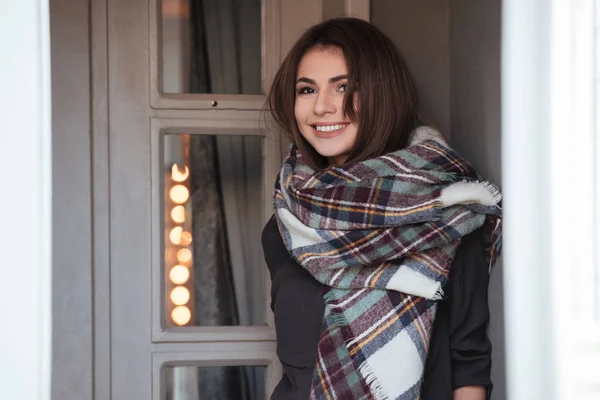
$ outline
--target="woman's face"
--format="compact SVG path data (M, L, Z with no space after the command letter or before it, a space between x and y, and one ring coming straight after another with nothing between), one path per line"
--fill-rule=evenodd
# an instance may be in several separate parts
M304 55L299 64L296 79L295 118L302 135L315 150L321 155L328 158L330 165L339 165L346 161L357 137L357 127L343 112L343 105L348 78L348 73L345 60L341 51L331 48L315 48Z

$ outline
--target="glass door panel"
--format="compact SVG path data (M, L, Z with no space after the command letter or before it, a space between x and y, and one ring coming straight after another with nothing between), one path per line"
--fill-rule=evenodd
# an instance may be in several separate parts
M266 366L254 366L246 365L244 366L165 366L162 371L164 394L163 400L212 400L216 399L225 400L265 400L265 376Z
M263 137L238 135L167 134L163 138L162 184L164 197L163 212L164 233L163 238L164 260L164 320L167 326L232 326L265 325L265 271L260 241L264 203L262 188Z
M161 0L159 20L160 24L162 77L162 93L169 94L195 93L240 94L259 94L263 93L261 63L262 45L261 0Z

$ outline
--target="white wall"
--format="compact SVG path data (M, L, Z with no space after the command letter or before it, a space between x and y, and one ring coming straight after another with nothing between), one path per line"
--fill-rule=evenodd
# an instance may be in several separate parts
M405 57L408 65L416 80L423 111L441 130L444 135L449 136L451 128L450 109L450 51L449 22L450 0L371 0L371 22L389 36Z

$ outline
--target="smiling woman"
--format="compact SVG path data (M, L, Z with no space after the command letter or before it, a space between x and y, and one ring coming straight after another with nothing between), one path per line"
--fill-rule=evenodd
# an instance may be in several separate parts
M291 49L274 80L268 99L275 121L289 134L292 144L274 186L275 215L263 230L263 249L272 280L272 305L277 335L277 349L285 374L270 399L323 399L333 397L348 399L381 399L396 398L434 400L482 400L490 395L490 343L486 336L488 270L499 256L501 229L500 193L494 185L482 181L467 161L451 149L438 131L423 125L415 85L404 60L386 35L365 21L351 18L330 19L308 30Z
M311 140L323 147L329 135L319 137L316 133L333 129L316 127L350 124L335 143L344 143L339 151L345 154L334 162L359 162L406 146L410 133L420 124L419 103L414 81L404 59L389 38L366 22L358 19L347 18L331 20L308 31L296 42L283 62L275 78L268 97L268 105L273 112L273 116L302 152L310 166L319 169L330 165L329 157L336 152L337 144L327 144L326 154L321 154ZM360 120L357 114L360 108ZM352 141L345 141L352 136Z

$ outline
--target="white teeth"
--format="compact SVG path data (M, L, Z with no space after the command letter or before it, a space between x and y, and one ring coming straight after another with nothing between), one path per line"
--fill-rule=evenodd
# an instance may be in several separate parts
M338 125L320 126L315 126L315 128L319 131L325 132L329 132L336 131L343 128L347 126L347 124L336 124Z

